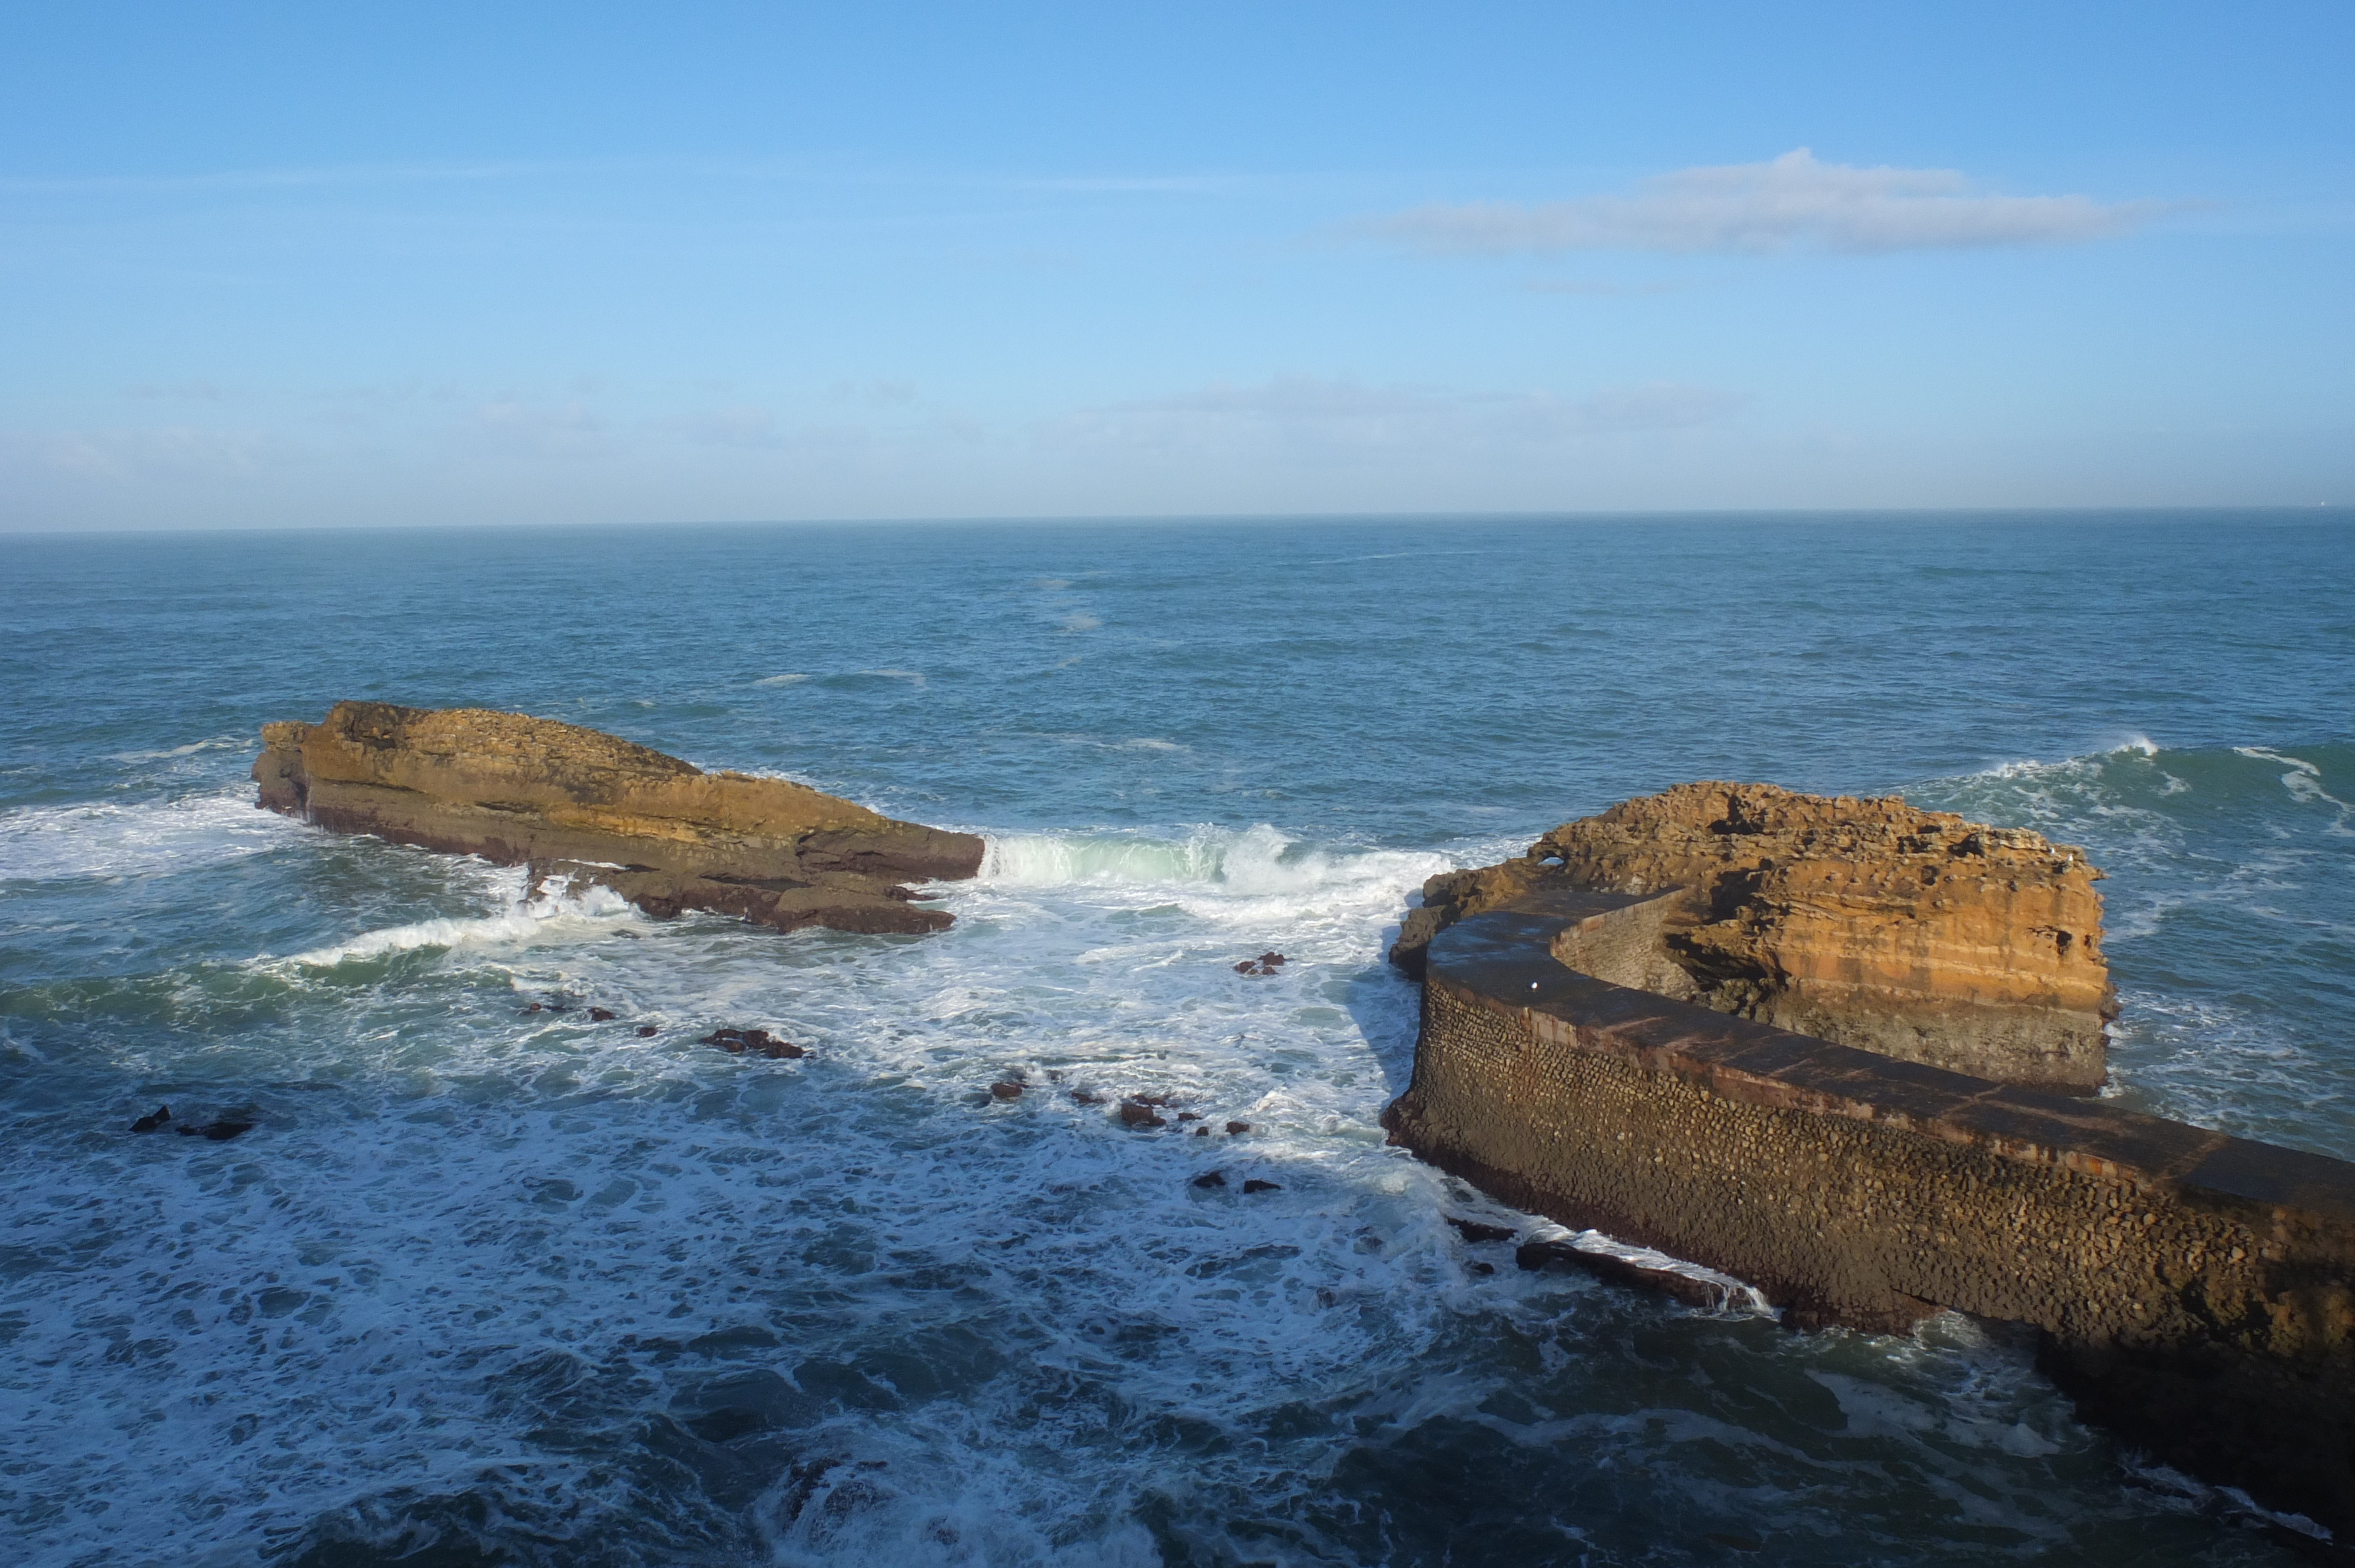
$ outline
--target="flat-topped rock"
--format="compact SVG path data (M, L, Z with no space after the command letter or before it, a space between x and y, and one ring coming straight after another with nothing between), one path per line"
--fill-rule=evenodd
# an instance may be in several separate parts
M947 927L950 915L912 904L905 882L971 878L980 868L985 845L979 837L901 821L794 782L728 771L708 773L685 761L602 732L528 715L477 709L427 710L377 703L343 702L319 723L281 722L262 726L263 750L253 769L261 805L339 832L532 867L535 879L550 874L609 887L658 916L703 908L789 929L811 924L859 932L923 932Z
M1626 802L1551 831L1513 862L1431 878L1392 951L1393 961L1419 975L1430 938L1462 916L1548 894L1613 895L1624 903L1591 910L1555 944L1555 956L1581 972L1837 1043L1993 1079L2087 1091L2105 1078L2105 1029L2115 1008L2101 947L2100 875L2081 851L2023 830L1997 829L1889 798L1814 797L1767 785L1698 782Z

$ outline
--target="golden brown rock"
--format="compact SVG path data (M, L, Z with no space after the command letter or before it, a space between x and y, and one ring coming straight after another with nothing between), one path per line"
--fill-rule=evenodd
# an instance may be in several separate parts
M980 838L900 821L795 783L731 772L715 773L614 736L551 720L479 709L422 710L378 703L338 703L319 725L281 722L263 726L264 749L253 770L262 805L336 831L533 867L533 873L607 885L657 916L698 907L789 928L813 924L868 932L933 930L952 923L946 912L913 906L901 879L962 879L976 874L985 849Z
M1639 895L1641 902L1579 923L1556 944L1556 957L1584 972L1828 1040L1990 1078L2087 1090L2104 1079L2104 1027L2115 1010L2101 948L2101 902L2083 853L2026 831L1994 829L1892 799L1807 796L1769 786L1705 782L1625 802L1545 834L1518 861L1430 879L1423 908L1410 912L1392 959L1414 972L1431 936L1456 918L1553 887Z

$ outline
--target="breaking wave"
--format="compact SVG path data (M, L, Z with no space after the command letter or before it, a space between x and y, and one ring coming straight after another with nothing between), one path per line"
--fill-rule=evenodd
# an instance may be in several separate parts
M165 801L118 804L112 802L21 808L0 814L0 881L54 882L81 879L120 879L169 874L215 865L284 846L304 832L299 824L255 807L250 786Z

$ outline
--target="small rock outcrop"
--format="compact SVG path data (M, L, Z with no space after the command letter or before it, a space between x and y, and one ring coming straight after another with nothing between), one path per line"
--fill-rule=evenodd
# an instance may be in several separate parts
M898 821L799 784L733 772L707 773L687 762L601 732L547 719L480 709L432 710L345 701L316 724L281 722L262 726L263 751L253 770L262 806L340 832L531 867L535 880L552 874L607 887L659 917L701 908L791 930L810 924L858 932L926 933L952 924L948 912L917 906L904 881L967 879L978 872L985 848L981 838Z
M2100 875L2080 851L2022 830L1996 829L1890 799L1820 798L1768 786L1702 782L1634 800L1551 831L1516 861L1430 878L1420 908L1409 911L1391 960L1419 977L1430 938L1460 917L1554 891L1624 895L1624 905L1580 920L1555 943L1555 957L1583 973L1833 1042L1985 1077L2085 1092L2105 1078L2105 1029L2116 1009L2101 948Z

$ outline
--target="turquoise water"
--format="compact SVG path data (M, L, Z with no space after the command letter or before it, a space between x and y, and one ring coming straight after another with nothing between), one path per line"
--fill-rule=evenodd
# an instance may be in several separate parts
M2014 1340L1949 1317L1911 1340L1814 1335L1513 1267L1444 1223L1494 1205L1383 1144L1375 1118L1411 1069L1414 995L1379 959L1405 896L1432 871L1499 858L1558 821L1684 779L1719 776L1910 798L2084 844L2108 872L2109 950L2123 998L2111 1092L2138 1107L2348 1157L2355 1129L2355 532L2285 514L558 530L0 539L7 704L0 712L0 1535L27 1563L2234 1563L2291 1561L2235 1502L2152 1469L2074 1422ZM349 696L518 708L612 730L708 764L773 771L993 841L986 875L951 895L957 927L926 940L776 933L538 896L517 873L314 832L250 807L254 728ZM1166 1094L1242 1137L1128 1132L1066 1090ZM717 1023L763 1023L814 1047L804 1062L751 1064L692 1044ZM257 1129L222 1145L123 1130L162 1100L183 1118L250 1111ZM612 1006L616 1023L522 1010L537 999ZM1270 980L1229 966L1270 946L1295 961Z

